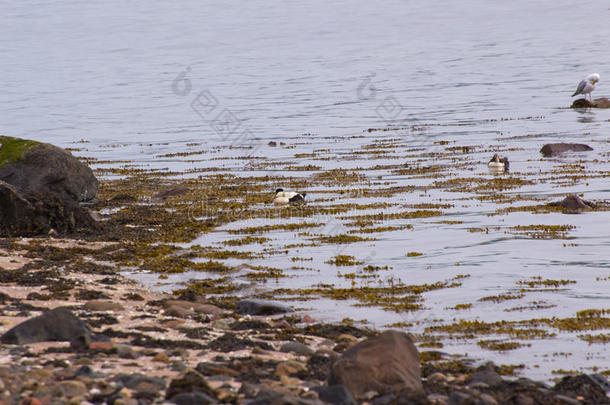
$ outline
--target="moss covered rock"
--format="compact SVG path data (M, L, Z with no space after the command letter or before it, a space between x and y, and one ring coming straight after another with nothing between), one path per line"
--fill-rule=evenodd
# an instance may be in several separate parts
M50 144L24 139L2 136L0 140L0 180L12 185L21 193L25 195L34 194L38 195L52 193L64 200L76 202L83 202L93 200L97 192L98 183L91 169L65 150Z

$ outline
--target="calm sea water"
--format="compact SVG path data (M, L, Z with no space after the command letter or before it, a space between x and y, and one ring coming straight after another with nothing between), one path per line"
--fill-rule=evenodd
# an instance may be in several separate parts
M244 170L244 162L233 160L192 163L155 157L161 153L189 151L188 143L199 142L211 148L242 142L236 134L244 134L260 155L281 161L294 159L294 155L328 147L336 157L376 140L378 133L346 141L370 128L417 123L470 125L429 127L425 132L399 132L405 150L412 146L433 147L435 140L453 140L456 144L511 148L511 166L522 172L550 171L565 160L540 161L538 151L542 144L554 141L584 141L595 148L587 169L608 172L610 111L576 111L567 109L577 82L593 71L602 76L594 96L610 96L609 5L602 1L519 1L504 3L478 0L459 2L444 1L330 2L312 0L302 4L279 2L218 2L193 0L176 3L158 1L54 2L4 2L0 16L0 133L74 147L87 140L81 155L107 159L136 159L142 166L178 169L218 165L238 173ZM568 217L556 214L534 219L524 214L500 218L485 216L495 208L486 204L460 204L448 215L467 222L463 227L445 227L421 220L411 233L392 232L370 245L349 247L342 252L392 267L395 275L414 283L430 282L464 273L472 274L461 288L427 293L425 311L404 315L352 307L349 302L321 303L312 311L324 319L366 318L378 327L391 322L458 318L445 308L479 297L507 292L517 281L536 276L577 281L559 292L538 295L555 307L533 313L503 312L503 306L480 303L459 318L488 320L525 319L537 316L572 316L580 309L609 308L608 280L599 282L610 275L610 214L596 213ZM571 333L509 353L481 352L473 342L448 342L444 350L490 358L502 363L540 364L527 370L528 375L549 378L553 369L566 368L564 356L557 360L553 353L565 353L572 368L610 367L605 345L588 345ZM533 223L573 224L574 249L563 248L564 241L542 241L467 233L465 228ZM542 197L582 191L589 199L608 199L607 176L564 188L548 182L519 191ZM320 273L296 274L285 285L308 286L320 281L346 283L335 278L336 268L319 262ZM237 130L229 136L206 110L213 104ZM325 168L363 166L361 161L332 159L321 163ZM435 193L396 198L411 203L448 197ZM259 148L272 139L295 145L293 149ZM332 257L332 246L326 251L301 251L300 256ZM271 265L290 268L289 258L276 257ZM195 243L215 243L225 237L222 233ZM405 251L426 252L420 259L405 258ZM226 158L241 153L224 149ZM472 165L475 171L487 170L483 165ZM473 156L483 163L489 156ZM399 184L407 179L393 178Z

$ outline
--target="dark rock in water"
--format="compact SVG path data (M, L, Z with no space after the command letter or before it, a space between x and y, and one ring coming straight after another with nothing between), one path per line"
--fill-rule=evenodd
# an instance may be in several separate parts
M186 393L181 393L176 395L169 400L169 402L178 405L200 405L215 404L219 401L203 393L198 391Z
M382 394L405 389L414 392L422 392L421 374L419 354L410 336L403 332L391 331L386 331L377 336L369 338L357 344L349 349L332 364L328 381L329 385L342 384L349 390L355 398L363 398L368 391L375 391Z
M216 397L214 390L207 383L204 376L195 370L189 369L179 378L174 379L171 381L166 393L166 399L171 399L179 394L193 392L201 392L214 398Z
M237 314L248 315L270 315L286 313L295 311L291 307L281 304L269 301L260 300L256 299L246 299L238 302L235 311Z
M495 371L493 363L487 363L482 369L472 374L466 381L466 385L473 385L478 383L482 383L486 384L491 387L497 386L503 383L502 377Z
M337 405L356 405L356 401L348 390L344 386L340 385L334 385L330 386L321 386L313 387L310 389L318 393L319 399L330 404Z
M313 350L308 346L299 342L289 342L284 344L280 348L280 352L291 352L295 353L299 355L309 356L313 354Z
M578 213L589 210L593 207L593 204L587 201L583 200L575 194L570 194L561 201L559 202L550 203L549 206L561 207L564 209L564 213Z
M610 108L610 100L607 98L598 98L591 101L583 98L575 100L572 104L570 108Z
M0 180L0 236L28 236L48 233L52 229L62 233L83 230L90 231L98 228L97 222L92 218L87 209L80 207L76 202L64 201L54 194L41 194L25 196L14 187Z
M555 143L553 144L546 144L542 147L540 151L544 157L551 157L556 156L568 151L580 152L581 151L590 151L594 149L585 144L569 143Z
M598 374L587 375L582 374L580 375L563 377L553 388L554 391L569 397L575 398L579 396L586 398L588 403L609 403L608 397L606 396L606 392L610 390L610 384L608 380L605 376Z
M81 162L67 151L52 145L18 138L6 137L0 137L0 142L4 146L0 150L0 180L12 185L23 194L44 194L51 193L57 195L63 200L77 202L84 202L93 200L97 194L98 182L90 168Z
M81 337L90 341L91 337L91 333L87 324L74 315L70 310L62 307L46 312L39 316L28 320L14 327L5 333L0 339L3 344L24 344L49 341L72 341Z

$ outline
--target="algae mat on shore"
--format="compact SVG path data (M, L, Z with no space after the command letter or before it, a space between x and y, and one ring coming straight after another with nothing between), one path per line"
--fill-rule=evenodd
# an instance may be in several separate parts
M603 354L608 330L607 313L585 318L582 311L603 311L595 297L602 297L610 280L591 243L605 237L599 224L608 218L607 205L599 194L610 174L602 162L604 152L552 161L537 159L537 147L499 142L490 147L461 143L462 138L450 136L416 147L397 134L405 129L390 129L353 137L349 146L339 149L323 148L296 137L255 157L239 157L231 146L209 150L196 143L184 145L182 151L159 156L159 164L86 158L102 178L97 212L108 223L113 245L94 253L76 248L43 251L39 244L19 245L49 259L76 267L80 254L112 266L162 291L187 289L211 296L229 309L239 294L286 301L322 319L400 328L416 333L421 345L493 359L501 363L527 364L527 372L547 378L566 367L557 363L552 353L563 352L580 371L608 370ZM597 202L594 210L578 215L567 215L552 204L576 189L593 191L584 196ZM306 203L281 207L271 204L276 187L307 192ZM515 155L510 173L490 173L485 165L491 153ZM272 157L289 154L289 159Z

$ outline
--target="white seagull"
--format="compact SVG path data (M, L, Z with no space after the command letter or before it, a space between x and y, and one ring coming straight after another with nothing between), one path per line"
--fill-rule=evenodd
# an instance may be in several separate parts
M572 96L573 97L579 94L583 94L586 100L586 95L589 94L590 99L592 99L591 92L595 89L595 85L599 82L600 78L599 74L593 73L588 76L578 84L578 86L576 90Z
M282 205L304 201L306 193L301 193L284 191L282 188L278 188L275 192L276 194L273 203L277 205Z

